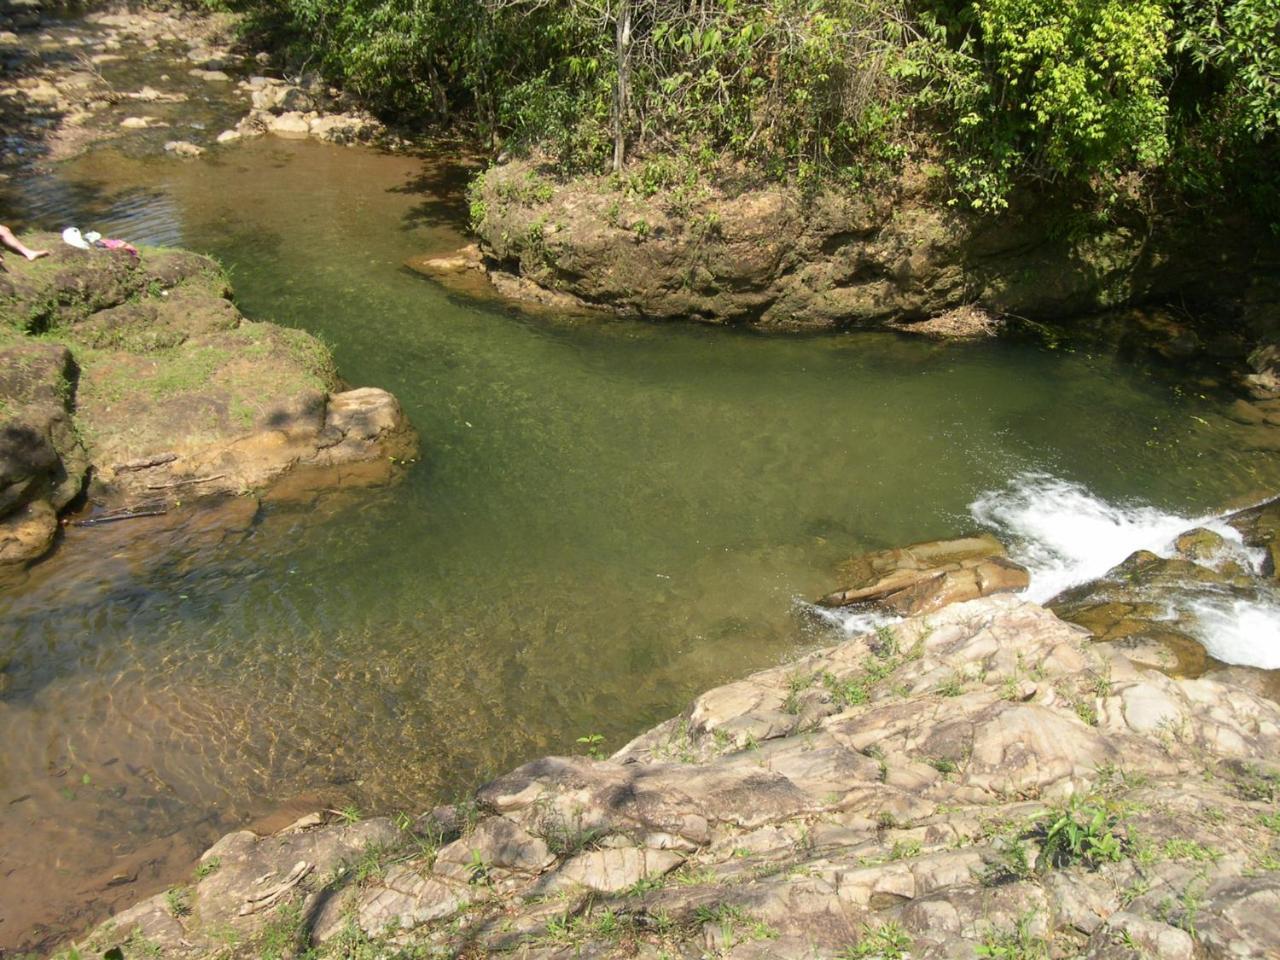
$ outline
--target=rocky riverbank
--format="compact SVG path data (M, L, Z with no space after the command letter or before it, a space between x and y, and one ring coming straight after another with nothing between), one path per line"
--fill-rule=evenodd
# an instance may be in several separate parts
M65 160L101 143L132 145L185 160L199 155L211 147L265 134L295 139L308 137L333 143L378 142L391 145L401 142L348 96L322 82L314 72L282 77L269 53L245 48L238 37L236 17L228 13L214 14L178 4L140 7L108 3L88 10L43 0L22 0L6 13L0 10L0 116L4 119L7 143L0 165L15 170L34 160Z
M44 555L55 544L61 511L76 505L86 523L166 511L196 499L256 492L291 474L297 487L383 481L416 450L416 438L393 396L377 388L342 389L327 348L308 333L245 319L234 305L226 275L212 259L183 251L147 250L138 258L124 250L78 250L47 234L26 238L53 251L33 263L9 252L0 275L0 565L24 565Z
M654 319L689 319L775 331L890 329L949 339L992 336L1004 329L1072 337L1180 362L1224 363L1243 376L1257 372L1245 362L1251 351L1276 339L1278 292L1274 282L1280 251L1273 239L1236 214L1129 213L1103 221L1026 194L998 218L959 213L947 204L939 170L921 164L874 191L807 194L778 184L660 178L640 160L623 177L562 177L551 164L512 159L493 166L473 185L471 212L479 246L466 258L509 297L564 307L597 308ZM448 282L463 265L447 256L425 266Z
M958 603L706 693L679 716L638 737L609 758L553 757L531 763L481 788L470 801L397 823L317 814L271 837L230 834L202 856L189 881L110 919L80 946L127 957L397 956L658 957L1266 957L1280 951L1280 766L1280 705L1213 678L1179 680L1141 668L1117 649L1091 643L1086 631L1013 596Z
M307 816L271 837L244 831L226 836L201 856L189 880L111 918L80 946L128 957L441 957L858 958L1211 958L1280 956L1280 706L1274 672L1226 666L1200 648L1184 594L1189 584L1244 598L1275 587L1279 500L1177 536L1172 557L1139 552L1098 580L1067 592L1047 609L1012 595L1027 586L1026 574L989 535L916 545L856 557L838 572L846 588L823 598L825 606L872 608L907 618L711 691L605 759L593 737L580 740L587 755L538 759L492 782L457 804L394 821L327 812Z

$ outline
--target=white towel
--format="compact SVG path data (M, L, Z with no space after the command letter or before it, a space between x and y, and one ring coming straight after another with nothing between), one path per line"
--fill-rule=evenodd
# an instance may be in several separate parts
M62 235L62 239L69 245L77 248L86 250L90 248L89 243L83 238L79 229L74 227L68 227L63 230Z

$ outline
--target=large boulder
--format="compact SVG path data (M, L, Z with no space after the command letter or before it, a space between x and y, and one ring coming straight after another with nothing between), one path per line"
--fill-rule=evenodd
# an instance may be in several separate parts
M724 185L700 182L697 189L644 182L666 172L637 160L626 177L565 176L553 160L516 158L492 166L474 187L475 230L494 273L517 274L539 287L589 304L650 318L691 319L775 329L885 328L935 334L946 330L952 312L975 304L994 316L1008 315L1043 322L1152 302L1205 303L1216 297L1237 301L1252 281L1276 275L1276 251L1254 224L1197 222L1188 213L1139 221L1121 216L1081 231L1062 231L1063 219L1075 215L1031 191L1011 198L1011 208L998 217L965 214L948 205L935 168L908 164L900 176L868 191L807 193L794 187L764 182L744 184L735 170ZM1167 356L1180 359L1206 345L1199 334L1157 310L1133 318L1136 336ZM1268 389L1275 393L1280 382L1268 374Z
M939 609L948 604L994 594L1021 591L1029 585L1029 571L1007 558L1004 546L988 534L954 540L924 542L901 548L879 551L854 558L840 569L841 580L849 586L822 598L819 602L826 606L870 605L895 614L907 616Z
M56 528L56 514L80 493L89 461L75 429L69 406L78 372L67 347L52 343L18 341L0 351L0 528L0 564L25 562L43 555L51 545Z

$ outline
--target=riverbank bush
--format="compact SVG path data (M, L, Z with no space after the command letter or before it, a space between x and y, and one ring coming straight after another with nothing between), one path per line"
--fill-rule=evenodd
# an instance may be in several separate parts
M725 160L772 178L873 183L909 156L926 157L947 171L953 202L998 211L1019 183L1045 183L1103 201L1169 192L1192 202L1234 191L1275 210L1275 139L1280 117L1280 4L1273 0L717 0L288 0L206 0L244 11L248 29L286 53L295 68L317 67L385 112L441 124L464 124L489 143L551 152L567 171L618 169L631 157L681 154L707 167Z

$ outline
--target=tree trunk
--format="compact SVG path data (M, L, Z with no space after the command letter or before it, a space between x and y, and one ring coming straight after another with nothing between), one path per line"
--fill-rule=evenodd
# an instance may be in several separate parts
M631 5L631 0L618 0L618 10L615 23L616 41L617 79L615 90L613 171L618 174L622 171L625 159L626 131L629 111L630 89Z

